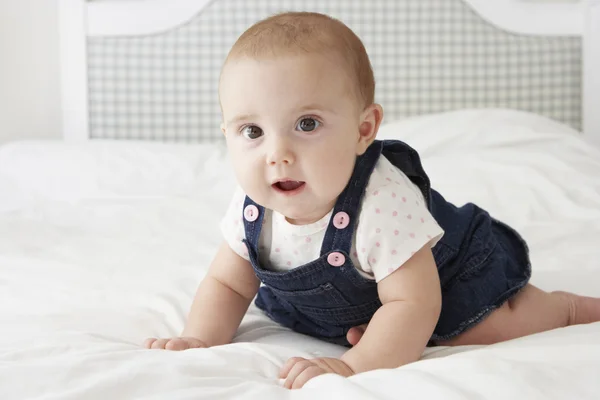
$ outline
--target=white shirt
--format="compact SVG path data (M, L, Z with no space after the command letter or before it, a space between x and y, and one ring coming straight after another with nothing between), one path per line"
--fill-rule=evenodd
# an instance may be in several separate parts
M379 282L404 264L413 254L426 245L433 247L443 235L443 231L428 210L421 192L408 178L382 155L378 160L368 183L361 205L350 254L353 264L362 275ZM308 225L294 225L288 222L284 216L272 210L266 210L259 240L260 260L262 267L277 271L284 271L303 265L320 257L320 250L333 210L318 221ZM238 186L227 212L221 223L221 230L225 239L233 251L248 260L247 250L242 240L245 236L243 220L243 206L245 194Z

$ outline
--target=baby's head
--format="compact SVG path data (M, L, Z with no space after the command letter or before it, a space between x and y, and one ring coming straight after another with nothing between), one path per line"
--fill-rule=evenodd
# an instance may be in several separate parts
M223 117L222 129L225 134L238 181L243 190L255 201L286 216L291 223L304 224L318 220L330 211L351 175L357 155L362 154L374 139L383 115L381 107L374 103L374 79L368 56L359 38L341 22L324 15L312 13L284 13L258 22L241 35L230 51L222 70L219 92Z

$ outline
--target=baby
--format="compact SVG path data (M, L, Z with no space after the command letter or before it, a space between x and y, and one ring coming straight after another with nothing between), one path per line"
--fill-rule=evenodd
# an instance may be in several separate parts
M472 203L456 208L432 188L416 151L401 141L380 141L375 139L384 114L381 106L374 103L374 78L366 50L358 37L340 21L321 14L291 12L270 17L249 28L234 44L222 69L219 91L223 117L222 126L239 186L220 227L225 238L196 294L182 337L166 339L146 339L146 348L176 350L229 344L252 300L273 320L300 333L350 347L341 358L290 359L279 372L286 388L298 388L317 375L331 372L345 376L380 368L393 368L418 360L427 345L489 344L565 326L600 321L600 299L563 292L546 293L528 283L531 271L527 245L517 232Z

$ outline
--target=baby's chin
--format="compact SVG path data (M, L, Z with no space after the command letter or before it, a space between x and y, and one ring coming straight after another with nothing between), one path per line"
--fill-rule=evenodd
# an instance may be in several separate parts
M279 196L271 196L267 193L261 193L254 197L247 193L253 200L264 207L284 216L289 223L296 225L305 225L319 221L332 210L333 204L320 207L315 207L316 199L297 198L293 197L286 199Z
M322 219L327 213L315 213L314 209L309 210L296 208L278 209L272 209L285 217L288 222L295 225L305 225L309 224L314 223Z
M296 221L300 221L305 219L305 214L297 207L287 207L279 205L273 205L273 207L270 207L271 209L279 214L284 216L288 222L293 223Z

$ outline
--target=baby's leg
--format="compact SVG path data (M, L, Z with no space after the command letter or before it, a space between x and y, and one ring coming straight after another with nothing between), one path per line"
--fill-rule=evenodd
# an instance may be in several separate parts
M532 285L526 285L522 290L478 324L466 331L451 339L437 342L438 345L452 345L490 344L524 336L570 325L590 323L600 321L600 298L585 297L566 292L545 292Z

